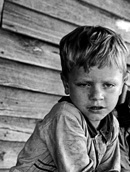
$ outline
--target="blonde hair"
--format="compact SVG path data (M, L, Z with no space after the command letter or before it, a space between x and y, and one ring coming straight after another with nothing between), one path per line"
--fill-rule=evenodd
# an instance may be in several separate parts
M67 78L70 71L76 66L80 67L83 66L85 71L89 71L90 68L96 66L99 68L103 68L105 66L110 66L114 64L116 64L119 69L123 72L124 76L126 75L127 69L127 57L129 52L125 43L121 37L120 35L109 29L104 27L98 26L80 26L62 38L60 42L60 52L62 71L62 75L66 78Z

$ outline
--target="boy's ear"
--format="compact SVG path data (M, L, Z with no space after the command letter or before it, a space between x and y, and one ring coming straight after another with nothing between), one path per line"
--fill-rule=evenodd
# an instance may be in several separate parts
M119 98L119 102L118 100L119 104L123 104L125 102L128 89L128 82L127 82L130 76L129 74L130 74L128 70L127 73L124 79L124 84L122 88L122 92Z
M69 93L69 87L67 78L61 73L60 76L61 76L61 80L62 80L65 91L65 94L68 95Z
M123 104L125 102L128 88L128 85L124 83L122 90L122 92L119 98L118 103L119 104Z
M125 82L128 86L127 82L130 76L130 71L127 70L127 71L126 75L124 79L124 84Z

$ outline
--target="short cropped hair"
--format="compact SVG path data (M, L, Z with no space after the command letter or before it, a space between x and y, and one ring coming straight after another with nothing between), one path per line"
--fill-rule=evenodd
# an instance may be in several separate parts
M127 70L127 61L128 53L129 53L126 45L121 36L110 29L100 26L80 26L62 38L60 42L60 53L62 72L61 72L63 76L67 79L69 74L75 66L79 67L83 67L85 71L89 71L91 67L97 66L98 68L102 68L106 66L111 66L115 63L119 69L123 72L124 77L125 77Z

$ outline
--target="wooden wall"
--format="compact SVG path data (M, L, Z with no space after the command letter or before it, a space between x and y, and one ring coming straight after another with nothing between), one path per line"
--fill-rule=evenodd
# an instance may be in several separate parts
M8 172L8 169L15 164L18 153L22 148L26 140L28 139L34 128L37 120L43 118L50 109L64 93L64 92L60 78L60 69L61 71L58 45L60 40L64 35L80 25L100 25L108 27L116 31L122 35L128 46L130 49L130 2L127 0L1 0L0 3L1 23L0 32L0 172ZM128 67L130 63L130 58L128 58Z

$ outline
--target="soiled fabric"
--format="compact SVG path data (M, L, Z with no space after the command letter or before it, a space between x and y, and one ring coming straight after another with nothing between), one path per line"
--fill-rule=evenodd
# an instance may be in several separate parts
M10 172L73 172L120 172L120 154L118 138L118 130L119 128L117 119L113 115L112 113L106 116L102 121L97 131L77 108L72 104L69 98L63 99L54 106L50 112L46 115L44 119L38 122L33 133L26 143L19 155L17 163L15 167L11 168Z
M130 144L129 146L130 142L130 128L127 129L122 127L123 128L120 128L119 140L120 142L121 158L121 172L130 172Z

